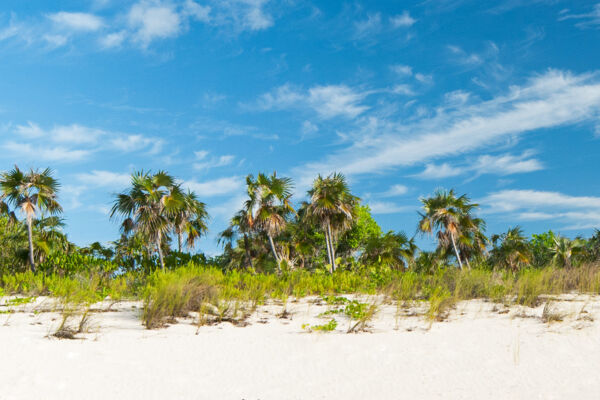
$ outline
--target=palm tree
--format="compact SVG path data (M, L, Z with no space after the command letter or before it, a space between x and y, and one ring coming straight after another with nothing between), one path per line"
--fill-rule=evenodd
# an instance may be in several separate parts
M554 243L550 250L553 257L552 259L555 264L561 266L568 268L572 267L573 258L584 252L585 244L583 240L579 238L572 240L568 238L560 236L556 236L554 239Z
M246 265L253 269L252 257L250 251L251 247L249 237L252 230L251 224L248 213L244 209L240 210L231 218L229 226L219 234L218 240L220 244L228 243L231 247L240 234L243 238L243 242L245 255L245 261Z
M417 248L413 238L409 239L404 232L395 233L391 231L379 236L375 236L367 239L364 250L360 258L361 262L368 263L379 262L398 269L407 267L407 264L413 261Z
M269 242L279 270L280 270L281 258L276 249L274 241L274 237L278 236L285 228L287 222L285 217L291 212L295 212L290 202L293 188L293 183L291 178L278 178L275 171L270 177L260 172L255 180L251 174L246 179L249 198L245 204L245 209L250 226L253 229L262 232L267 235Z
M307 217L312 218L320 225L325 234L327 253L332 272L336 270L335 257L335 250L334 239L335 235L348 229L355 217L355 209L359 199L351 194L344 176L340 173L334 173L325 178L319 175L313 183L313 187L307 192L310 198L310 202L306 208Z
M421 217L419 224L419 230L424 233L430 233L437 229L438 247L447 247L451 244L459 265L461 269L464 269L457 242L461 236L466 236L471 232L478 228L478 224L473 221L472 211L479 205L471 203L469 198L465 195L457 197L454 190L446 191L440 189L434 193L433 197L421 199L423 205L424 213L418 213Z
M174 212L173 221L174 231L178 240L178 251L181 253L183 237L185 234L186 240L185 246L190 249L194 247L196 241L208 231L207 223L208 217L205 203L199 201L195 193L189 190L183 196L183 200L178 209Z
M124 218L121 227L124 234L136 233L151 240L156 248L162 269L165 268L163 252L163 241L168 232L174 228L173 221L177 213L182 207L185 202L185 196L173 177L162 170L153 175L149 172L140 171L132 174L131 188L127 191L116 196L111 212L111 219L118 215Z
M508 230L507 232L500 235L492 235L492 242L494 247L491 251L491 257L493 264L506 267L516 272L521 266L531 264L532 252L528 242L523 233L522 229L517 226Z
M11 204L25 215L28 232L29 256L29 263L32 271L35 271L33 232L34 219L38 216L42 217L45 212L51 215L62 213L62 208L57 200L57 193L60 186L57 180L53 176L53 171L48 168L42 171L30 169L28 172L23 172L16 165L13 170L3 173L0 181L0 185L2 189L2 196L6 203Z

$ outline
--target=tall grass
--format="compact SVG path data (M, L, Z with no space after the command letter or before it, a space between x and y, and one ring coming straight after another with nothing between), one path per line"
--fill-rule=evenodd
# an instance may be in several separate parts
M480 298L507 304L515 303L530 306L538 306L542 295L555 295L572 292L592 294L600 294L600 264L589 264L571 269L548 267L540 269L524 269L516 273L475 268L462 271L455 268L440 269L431 274L399 271L383 268L364 268L358 271L337 271L333 274L297 270L280 274L258 274L237 270L225 272L218 268L190 263L175 270L157 271L148 275L133 272L110 278L103 275L79 273L73 276L48 275L25 272L0 277L0 289L6 294L15 294L32 296L47 295L68 299L67 303L76 303L83 298L87 303L109 297L115 301L127 298L144 300L143 322L147 328L156 328L171 320L193 313L200 315L219 312L229 304L239 304L227 310L241 315L270 299L279 299L286 302L289 297L320 296L347 294L381 295L386 301L430 301L429 318L438 319L457 301Z

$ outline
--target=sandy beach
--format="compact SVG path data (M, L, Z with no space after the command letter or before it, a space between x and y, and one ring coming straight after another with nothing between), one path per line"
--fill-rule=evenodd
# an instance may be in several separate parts
M336 330L326 333L310 332L308 327L328 320L318 315L331 308L315 297L287 303L288 318L281 318L282 304L271 303L258 308L243 327L226 323L197 327L193 316L163 329L146 330L139 320L141 302L123 302L112 306L111 311L93 313L87 332L74 340L60 340L51 336L60 320L59 313L47 311L52 300L40 298L29 304L10 307L18 312L0 314L0 340L2 363L0 399L264 399L428 399L432 398L477 399L599 399L600 381L597 376L600 364L600 299L581 296L564 296L552 304L553 310L564 321L548 323L542 321L543 304L536 308L515 306L509 307L476 300L459 303L444 322L428 322L420 313L422 307L379 304L376 316L369 324L367 332L346 334L351 322L339 316ZM95 309L106 309L108 304L97 304Z

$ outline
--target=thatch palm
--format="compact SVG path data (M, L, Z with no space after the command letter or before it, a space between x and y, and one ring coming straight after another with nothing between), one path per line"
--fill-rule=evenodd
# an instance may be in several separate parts
M173 228L173 220L177 212L185 204L184 194L176 183L174 178L165 172L161 171L153 175L148 172L140 171L132 175L131 187L127 192L118 194L111 211L111 218L118 215L124 218L121 227L124 234L139 233L143 237L151 238L159 256L161 267L165 268L162 246L165 237Z
M573 258L578 256L584 252L585 244L583 240L579 238L572 240L568 238L560 236L554 237L554 243L550 250L553 258L552 259L555 264L561 266L568 268L572 267L573 263Z
M371 263L376 262L384 264L397 269L406 268L408 263L413 261L416 251L416 245L413 238L409 239L404 232L395 233L391 231L379 236L370 237L366 242L365 247L360 259L364 263Z
M447 247L451 244L459 265L462 270L463 264L457 243L460 237L466 234L477 226L473 221L472 211L479 205L470 202L470 199L465 195L457 197L454 191L437 190L433 197L421 199L423 205L424 213L419 213L421 217L419 224L419 230L424 233L430 233L437 229L438 247Z
M27 172L23 172L16 165L13 170L3 173L0 183L2 190L2 196L5 202L12 205L19 210L25 217L28 231L29 253L29 263L32 270L35 270L33 234L33 225L34 220L37 216L41 216L45 213L52 215L58 214L62 212L62 208L57 200L57 193L60 186L56 179L52 175L52 170L48 168L42 171L32 169Z
M252 257L250 251L251 246L250 243L249 236L252 230L251 223L248 212L244 210L240 210L231 218L229 226L224 231L219 234L218 240L220 244L228 243L232 246L241 234L243 240L246 266L253 268Z
M349 228L355 217L355 207L358 202L358 198L352 195L343 175L339 173L334 173L324 179L320 174L314 181L313 186L308 192L310 198L310 202L306 209L307 217L312 219L321 226L325 234L327 253L332 272L336 270L334 237L339 233Z
M290 202L293 188L293 184L290 178L278 178L275 171L270 177L260 172L255 180L250 174L247 178L247 186L249 198L245 204L245 208L250 225L253 229L264 233L267 235L271 248L279 269L281 268L281 258L276 249L274 241L274 237L278 236L285 228L287 222L285 217L291 212L295 212Z
M516 272L521 267L531 263L532 256L532 252L528 242L523 233L522 229L518 226L510 229L505 233L500 235L492 235L492 242L494 246L491 252L491 258L494 264L508 268Z
M178 209L174 211L173 222L174 232L178 240L178 251L181 252L182 248L183 236L185 235L186 239L185 246L189 249L193 248L197 240L208 231L207 223L208 217L205 203L199 201L194 192L189 191L183 195L183 200Z

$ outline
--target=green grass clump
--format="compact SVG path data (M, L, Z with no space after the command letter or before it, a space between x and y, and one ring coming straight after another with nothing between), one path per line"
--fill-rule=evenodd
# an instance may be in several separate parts
M301 327L309 331L325 332L329 332L334 331L337 327L338 323L335 319L331 319L331 320L324 324L318 325L309 326L308 324L305 324Z

